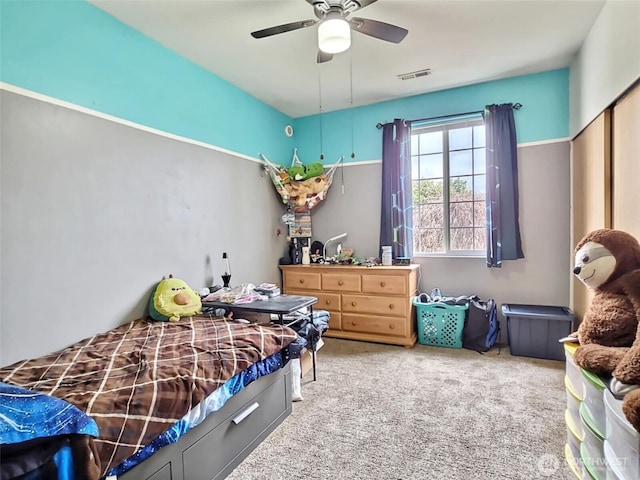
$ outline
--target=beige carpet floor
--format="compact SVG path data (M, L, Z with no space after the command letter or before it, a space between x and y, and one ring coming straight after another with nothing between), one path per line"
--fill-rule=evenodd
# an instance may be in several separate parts
M469 479L575 479L564 460L566 395L564 388L564 362L511 356L508 349L493 350L483 355L469 350L431 347L419 345L411 349L394 346L325 338L325 345L318 353L317 381L313 382L309 373L302 381L303 402L293 403L293 412L228 478L233 480L328 479L444 479L448 480Z

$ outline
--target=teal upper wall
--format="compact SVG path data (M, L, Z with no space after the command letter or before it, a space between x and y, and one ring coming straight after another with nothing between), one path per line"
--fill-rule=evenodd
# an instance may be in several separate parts
M291 118L220 78L201 68L86 2L77 0L65 1L0 0L0 81L143 125L257 158L261 152L273 157L291 156L293 141L284 135L284 126L291 123Z
M375 125L403 117L408 120L480 110L490 103L521 103L524 107L515 113L519 143L568 137L569 71L564 69L484 83L360 107L293 119L171 51L90 4L77 0L0 0L0 81L133 122L256 158L263 152L272 162L289 164L295 146L301 160L307 163L318 160L323 152L325 165L334 163L343 155L346 162L379 160L381 156L381 132ZM283 134L286 124L293 124L295 135L290 139Z
M521 103L524 107L514 113L519 144L568 137L569 99L569 69L560 69L540 73L484 83L399 99L361 107L299 118L295 120L294 142L298 148L298 155L304 161L318 161L321 152L325 158L324 163L333 163L343 155L345 162L379 160L382 154L382 130L376 128L377 124L392 121L396 118L411 120L482 110L488 104ZM350 157L355 152L355 159Z

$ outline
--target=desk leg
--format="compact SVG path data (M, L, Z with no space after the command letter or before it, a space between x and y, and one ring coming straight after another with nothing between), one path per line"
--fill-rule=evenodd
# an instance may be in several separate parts
M316 366L316 353L315 349L311 349L312 363L313 377L313 381L317 381ZM310 306L309 320L313 323L313 306ZM282 325L283 323L283 314L278 314L279 320Z
M312 361L313 377L313 381L316 381L316 351L314 350L312 350Z
M313 381L316 381L316 350L312 348L312 363L313 377ZM310 320L313 324L313 306L312 304L309 308L310 312Z

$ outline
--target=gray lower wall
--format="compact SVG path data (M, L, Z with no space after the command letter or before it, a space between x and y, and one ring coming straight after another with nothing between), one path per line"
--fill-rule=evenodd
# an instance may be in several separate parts
M572 249L570 242L570 155L569 142L543 145L519 148L520 226L525 257L521 260L503 262L502 268L487 268L484 259L459 259L451 260L427 258L422 260L422 276L421 287L425 292L437 285L444 292L450 292L455 295L475 293L484 298L495 298L498 303L512 303L569 306L569 287L572 280Z
M221 252L229 252L234 283L280 282L277 262L286 250L286 235L276 236L276 229L286 230L280 219L285 207L258 163L210 149L171 139L2 90L1 95L1 277L0 364L5 365L29 357L43 355L144 314L149 295L157 282L170 272L195 288L221 282ZM568 306L572 247L569 243L569 142L519 148L520 215L525 260L506 262L501 269L486 269L484 259L414 258L421 266L420 290L429 292L434 286L451 295L474 294L502 302ZM321 241L347 231L343 246L353 247L358 257L378 255L381 172L380 162L337 169L327 199L312 211L313 237Z
M570 148L568 140L561 142L519 147L520 224L525 260L503 262L503 268L487 268L483 258L452 258L416 257L413 262L421 264L420 291L430 292L432 288L439 287L443 293L453 295L476 294L483 298L493 298L499 303L513 303L569 306L569 288L572 277L572 248L570 241ZM354 247L356 256L378 256L380 216L381 162L368 165L344 167L344 195L341 188L343 175L338 169L326 200L312 212L313 234L321 241L347 231L348 237L341 243L346 247Z
M220 282L222 251L229 252L233 283L279 281L278 258L285 252L285 236L275 237L283 209L259 163L165 137L2 90L1 95L1 283L0 364L6 365L24 358L43 355L142 315L153 287L169 272L196 288Z

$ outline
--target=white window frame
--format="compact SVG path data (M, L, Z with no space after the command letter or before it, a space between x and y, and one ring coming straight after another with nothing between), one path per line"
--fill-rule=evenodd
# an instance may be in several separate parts
M438 122L432 122L428 124L412 125L411 132L412 142L414 136L429 131L444 131L442 159L443 183L444 223L443 230L445 251L441 252L422 252L418 251L414 243L414 257L442 257L453 258L457 257L470 258L486 258L486 249L474 250L452 250L450 244L451 236L450 215L451 203L449 193L449 189L451 179L449 165L449 151L448 131L463 126L484 126L484 119L479 115L474 118L454 118ZM472 162L472 177L475 173L475 162ZM414 232L418 232L420 225L413 225ZM412 183L419 179L414 178L412 172ZM475 144L475 138L472 145L472 151ZM486 227L486 219L482 226ZM486 213L486 199L484 205ZM486 182L486 170L484 173ZM485 246L486 244L486 232L485 234ZM412 153L412 162L414 156Z

